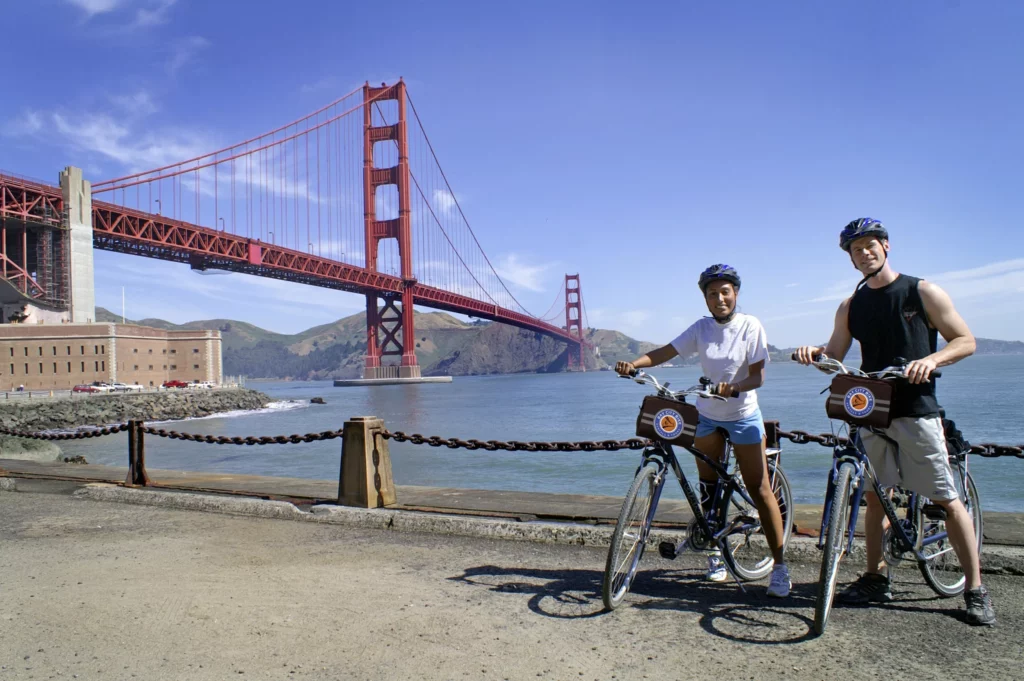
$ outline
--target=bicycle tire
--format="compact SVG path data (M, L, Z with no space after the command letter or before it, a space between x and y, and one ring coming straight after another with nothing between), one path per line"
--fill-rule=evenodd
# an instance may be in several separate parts
M723 553L727 553L737 577L744 581L752 581L762 579L769 574L774 564L773 556L764 537L763 527L755 533L735 534L726 537ZM787 545L792 530L793 520L792 516L793 502L790 484L781 466L774 467L773 491L782 514L783 528L783 548ZM735 491L731 496L727 508L727 522L737 514L750 511L750 505ZM732 538L742 538L742 543L729 543ZM761 537L759 541L751 542L755 535Z
M950 550L918 564L927 584L940 596L947 598L963 593L966 583L966 579L954 551ZM981 553L983 541L983 519L979 494L972 477L966 472L966 501L965 506L972 519L976 535L979 558ZM946 531L945 521L931 520L924 516L924 499L919 497L915 510L914 519L919 531L919 537L922 541L929 533ZM924 548L925 552L931 550L937 553L951 548L947 539ZM946 560L951 556L953 560Z
M654 464L647 464L641 468L632 482L623 502L612 537L605 568L602 590L602 599L606 610L611 611L621 604L633 581L643 554L653 515L652 502L657 483L658 467ZM639 496L646 491L646 499Z
M848 521L850 509L850 488L855 466L850 463L842 463L837 473L822 559L816 596L813 629L818 636L824 633L834 598L839 564L843 556L847 537Z

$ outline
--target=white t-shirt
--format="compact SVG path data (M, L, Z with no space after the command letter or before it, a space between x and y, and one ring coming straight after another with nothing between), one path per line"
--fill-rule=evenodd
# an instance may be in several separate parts
M682 358L698 352L703 374L717 384L721 382L735 383L747 378L750 364L769 360L766 335L763 327L754 316L738 313L726 324L721 324L710 317L701 318L671 342ZM696 403L699 413L707 418L720 421L736 421L751 416L758 408L756 392L752 391L741 392L739 397L723 400L698 398Z

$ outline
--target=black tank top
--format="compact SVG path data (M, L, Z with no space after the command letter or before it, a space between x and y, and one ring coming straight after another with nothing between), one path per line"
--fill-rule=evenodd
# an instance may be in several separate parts
M937 350L937 331L929 326L918 288L920 279L900 274L891 284L876 290L864 285L853 295L849 309L848 322L852 336L860 342L862 357L861 369L868 372L880 370L893 364L898 357L908 360L922 359ZM939 405L936 398L934 381L913 385L899 380L896 384L891 410L892 417L931 416L939 414Z

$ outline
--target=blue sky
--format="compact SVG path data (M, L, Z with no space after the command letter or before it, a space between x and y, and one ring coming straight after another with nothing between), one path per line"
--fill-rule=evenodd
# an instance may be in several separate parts
M705 265L725 261L742 271L742 309L763 319L771 343L783 346L826 339L836 306L858 277L837 244L838 231L850 219L866 214L883 220L892 234L892 261L898 270L932 279L948 290L977 336L1024 340L1024 235L1018 225L1024 199L1024 98L1017 84L1024 69L1024 4L1009 1L791 2L553 3L389 3L385 9L346 3L213 2L191 0L44 0L7 6L0 57L16 74L0 103L0 169L53 181L64 165L79 165L96 181L186 158L252 137L313 111L363 83L404 78L458 198L485 249L524 306L540 314L549 307L565 272L579 272L590 323L665 343L705 311L695 281ZM159 316L176 322L217 317L239 318L276 331L293 332L355 312L364 306L359 296L237 275L201 275L180 265L96 252L97 304L118 310L126 286L128 317Z

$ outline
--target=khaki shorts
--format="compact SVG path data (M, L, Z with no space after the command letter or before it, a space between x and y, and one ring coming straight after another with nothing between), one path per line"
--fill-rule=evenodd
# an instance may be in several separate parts
M893 419L889 427L882 432L899 444L898 460L894 447L884 439L864 428L857 430L863 449L870 460L879 483L885 487L900 486L934 500L943 501L959 498L948 457L943 429L940 417L901 417Z

